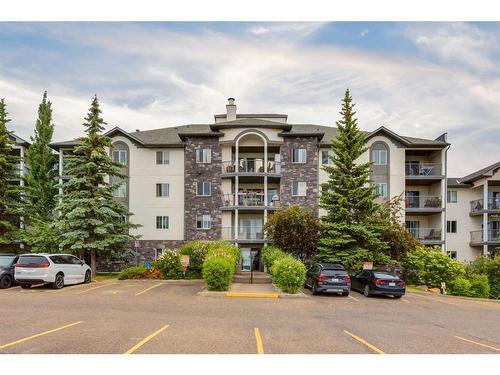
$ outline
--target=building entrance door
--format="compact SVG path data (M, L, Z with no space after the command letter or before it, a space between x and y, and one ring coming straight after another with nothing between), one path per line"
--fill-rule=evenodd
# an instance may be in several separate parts
M249 248L240 248L241 256L241 270L245 272L250 272L251 270L251 249Z

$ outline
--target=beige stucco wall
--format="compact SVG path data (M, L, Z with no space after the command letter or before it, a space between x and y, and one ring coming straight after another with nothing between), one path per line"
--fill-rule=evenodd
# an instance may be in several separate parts
M130 151L129 160L129 208L133 215L130 221L143 225L136 230L132 230L130 234L141 235L144 240L183 240L184 236L184 152L182 148L157 149L147 148L139 148L127 138L121 136L113 137L113 142L120 141L128 145ZM156 197L156 183L170 183L170 197ZM166 165L156 165L156 152L160 150L168 150L170 163ZM169 229L156 230L156 216L169 216Z
M253 128L247 127L243 127L241 128L220 129L223 134L224 132L224 136L219 138L221 142L228 141L234 141L239 134L244 131L249 131ZM278 132L279 133L283 131L280 129L275 129L259 128L257 129L252 129L263 134L267 137L269 141L274 142L281 142L283 141L282 137L278 136Z

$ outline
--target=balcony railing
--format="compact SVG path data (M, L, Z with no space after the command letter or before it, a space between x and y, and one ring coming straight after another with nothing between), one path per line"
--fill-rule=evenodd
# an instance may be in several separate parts
M495 211L499 211L500 213L500 199L498 198L489 198L487 202L487 205L485 209L484 200L482 199L474 200L470 202L470 212L473 213L479 213L485 211L483 210Z
M231 207L236 206L236 201L239 207L263 207L265 204L265 193L247 192L241 192L237 194L223 194L223 207ZM267 206L272 207L279 207L279 197L276 195L268 196Z
M492 229L494 230L489 230L487 234L487 240L485 241L482 239L484 238L482 230L471 231L470 234L470 242L473 243L493 242L497 242L500 243L500 230L498 229Z
M405 163L405 172L406 176L412 177L441 176L442 174L442 165L439 163Z
M406 195L405 200L405 207L408 209L438 209L442 208L442 198L439 196L418 196Z
M268 160L266 165L265 160L260 158L242 158L237 161L228 161L222 162L222 173L245 173L252 174L259 173L280 174L280 162L272 160Z
M236 238L235 233L235 227L226 227L222 228L222 235L223 239L237 240L264 240L264 235L263 226L238 226L238 238Z
M408 231L418 240L424 242L431 242L440 241L442 240L441 236L441 232L442 232L440 228L408 228Z

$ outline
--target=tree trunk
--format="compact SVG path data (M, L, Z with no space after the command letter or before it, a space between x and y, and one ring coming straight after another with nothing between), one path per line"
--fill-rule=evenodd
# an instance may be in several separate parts
M95 277L96 273L96 249L92 249L91 252L91 271L93 276Z

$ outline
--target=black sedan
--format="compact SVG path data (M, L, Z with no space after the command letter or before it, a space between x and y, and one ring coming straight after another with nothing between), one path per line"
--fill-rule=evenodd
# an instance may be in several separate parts
M0 254L0 289L4 289L8 288L13 284L14 280L14 265L17 261L19 257L18 255L10 254Z
M391 295L395 298L401 298L405 293L405 282L396 275L390 272L371 270L363 270L354 275L351 279L351 289L361 292L367 297L374 295Z
M307 271L306 278L305 287L309 287L314 295L320 292L334 293L338 293L348 297L351 286L350 278L342 265L325 263L316 263Z

